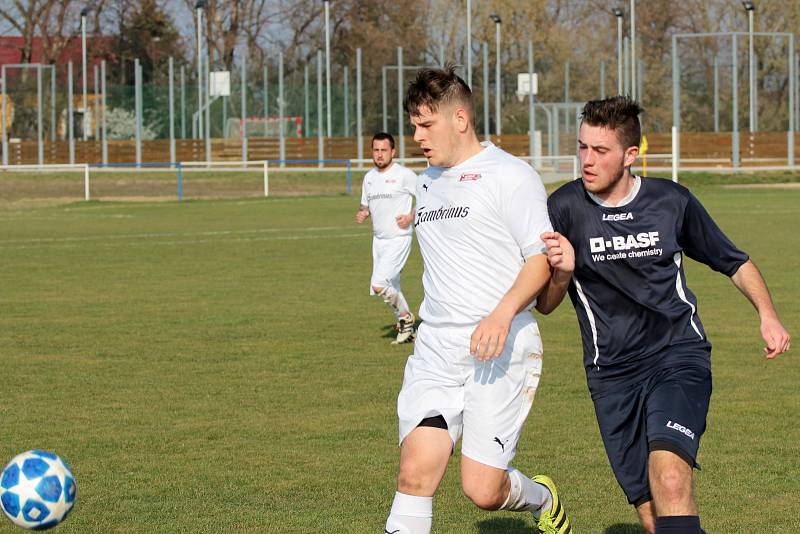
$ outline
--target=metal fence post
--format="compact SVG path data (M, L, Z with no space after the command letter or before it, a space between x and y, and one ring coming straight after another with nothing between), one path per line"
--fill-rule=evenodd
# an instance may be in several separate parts
M362 118L362 83L361 48L356 48L356 91L357 95L356 108L356 114L357 116L356 127L357 156L359 160L363 160L363 141ZM362 165L360 161L358 165Z
M69 163L74 165L75 161L74 127L73 122L74 117L73 106L73 65L71 61L68 64L68 77L67 86L68 90L67 105L68 118L67 122L68 128Z
M168 91L169 103L169 128L170 150L170 162L174 164L176 160L176 147L175 142L174 119L174 62L172 57L170 56L168 60L168 67L169 87Z
M483 105L484 127L484 137L486 141L490 140L489 108L489 75L488 52L488 44L484 42L482 45L483 73Z
M398 127L399 149L399 158L401 159L405 158L404 125L404 116L402 107L403 103L403 47L397 47L397 54L398 79L397 94L397 107Z
M247 90L246 86L247 82L246 59L246 50L242 48L241 73L241 86L240 90L241 94L241 116L244 123L244 128L242 128L242 160L246 162L248 159L248 146L247 125L246 121L247 115L246 101L247 95Z
M322 65L323 59L321 50L317 50L317 125L318 147L318 166L323 168L324 152L323 112L322 93Z
M137 57L134 64L135 70L135 89L134 93L135 101L135 120L136 124L135 129L135 143L136 163L139 164L142 162L141 153L142 118L142 95L141 91L142 79L142 73L140 64Z
M279 52L279 63L278 67L279 71L279 93L278 97L279 119L279 153L281 161L281 166L285 167L286 151L285 113L284 86L284 61L283 52Z
M101 133L102 143L102 164L108 164L108 150L107 127L107 99L106 76L106 60L101 60L101 75L102 107Z
M2 138L2 164L7 166L9 161L8 154L8 145L6 127L6 106L8 97L8 93L6 85L6 68L4 64L1 68L3 73L0 76L0 83L2 86L2 95L0 95L2 99L0 106L2 110L0 114L0 135Z
M739 147L740 145L738 119L738 72L737 49L737 37L735 33L732 36L732 126L732 164L734 168L738 168L740 164L740 160Z
M40 166L44 163L43 127L43 98L42 75L42 67L39 63L36 68L37 72L37 138L38 160Z

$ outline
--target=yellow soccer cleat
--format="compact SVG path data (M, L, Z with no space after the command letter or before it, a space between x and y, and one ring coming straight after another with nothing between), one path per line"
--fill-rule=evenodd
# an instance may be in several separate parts
M550 492L552 496L552 505L550 509L542 512L538 518L534 517L534 522L539 533L546 534L568 534L572 533L571 525L566 513L560 501L553 480L544 475L537 475L532 478L533 481L546 487Z

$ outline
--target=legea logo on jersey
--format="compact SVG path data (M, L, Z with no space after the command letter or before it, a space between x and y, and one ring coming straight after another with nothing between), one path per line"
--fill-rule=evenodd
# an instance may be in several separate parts
M613 214L602 214L602 221L618 221L633 220L633 214L629 212L625 213Z

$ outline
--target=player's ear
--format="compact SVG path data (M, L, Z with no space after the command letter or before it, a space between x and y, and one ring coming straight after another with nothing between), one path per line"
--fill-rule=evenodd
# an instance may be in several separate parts
M468 112L462 107L456 107L454 111L454 120L460 133L465 133L469 126L470 120Z
M624 167L631 167L635 162L639 154L639 146L631 146L626 149L624 157Z

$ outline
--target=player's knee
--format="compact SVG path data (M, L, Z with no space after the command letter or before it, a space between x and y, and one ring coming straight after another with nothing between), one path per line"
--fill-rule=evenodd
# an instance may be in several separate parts
M427 477L418 470L413 469L409 466L404 468L402 465L398 475L397 490L401 493L412 495L432 495L436 488L436 485L432 478Z
M651 475L651 483L654 487L654 496L657 495L659 503L656 506L665 504L672 505L690 502L692 498L692 488L691 471L687 474L684 469L668 468L655 473Z
M462 483L462 492L479 508L491 511L498 510L506 500L507 496L503 494L502 487L484 483L478 483L464 480Z
M376 293L375 294L379 295L383 292L384 288L379 286L372 286L372 290Z

